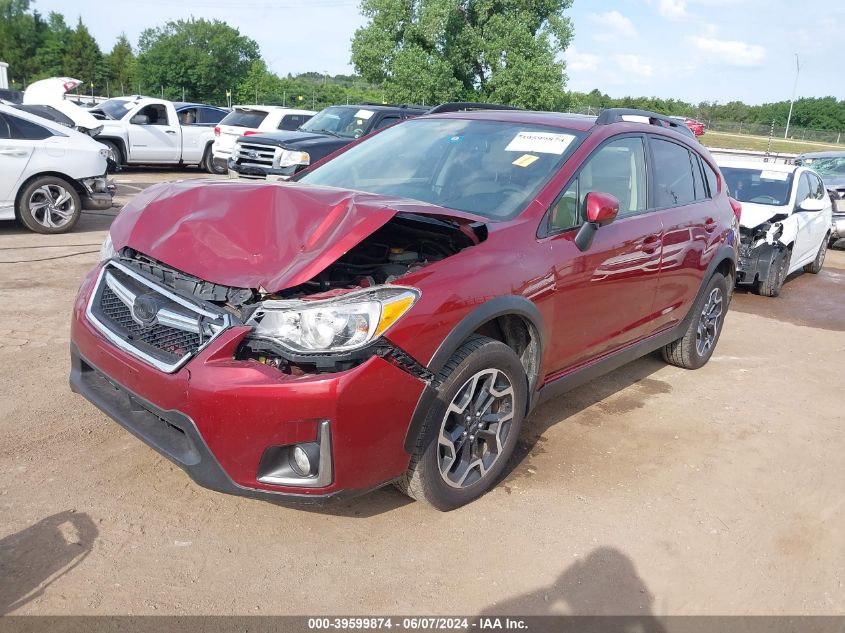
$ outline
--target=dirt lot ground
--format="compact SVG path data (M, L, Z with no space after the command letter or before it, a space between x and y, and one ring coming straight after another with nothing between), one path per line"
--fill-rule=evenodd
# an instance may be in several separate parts
M388 489L321 511L292 509L214 493L195 486L185 474L105 417L67 387L70 306L81 277L94 263L112 217L87 214L74 233L53 238L28 233L10 223L0 224L0 502L0 614L314 614L318 613L397 614L841 614L845 609L845 410L841 382L845 343L845 251L830 252L823 274L794 276L777 300L737 293L714 359L697 373L668 367L655 357L644 358L536 411L529 420L511 473L495 491L465 509L443 515ZM185 173L121 173L121 200L153 180L197 176ZM80 251L84 255L46 260Z

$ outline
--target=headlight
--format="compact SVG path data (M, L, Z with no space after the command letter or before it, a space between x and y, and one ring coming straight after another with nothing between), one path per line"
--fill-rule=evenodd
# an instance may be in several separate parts
M108 148L102 148L98 150L99 155L104 158L107 159L111 158L111 150Z
M410 309L420 296L419 290L409 288L385 286L351 293L342 297L319 301L264 301L247 323L254 326L254 336L272 339L291 351L308 353L349 351L365 346L382 335L403 315Z
M306 152L283 149L280 156L279 167L286 167L298 165L310 165L310 155Z
M113 245L110 233L108 233L104 241L101 246L100 253L100 262L113 258L117 254L113 246Z

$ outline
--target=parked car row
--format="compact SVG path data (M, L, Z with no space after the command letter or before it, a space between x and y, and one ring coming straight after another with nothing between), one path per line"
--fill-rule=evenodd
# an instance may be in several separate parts
M295 173L289 183L235 179L163 183L150 188L127 205L113 223L99 263L84 279L73 310L71 388L183 469L199 484L226 493L290 503L317 503L358 494L392 483L409 495L445 511L469 503L497 484L516 445L524 418L540 403L655 349L672 365L694 370L708 362L718 342L740 266L740 204L729 197L726 176L685 125L654 113L610 109L595 118L517 110L435 112L366 134L386 116L410 114L411 110L346 111L345 107L318 114L306 125L344 143L332 156Z

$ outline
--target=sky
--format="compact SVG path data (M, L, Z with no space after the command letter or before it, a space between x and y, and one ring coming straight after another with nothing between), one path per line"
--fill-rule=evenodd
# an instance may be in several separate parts
M801 65L798 82L798 96L815 97L832 96L845 100L845 86L841 65L841 24L845 22L845 3L841 0L804 0L798 4L790 0L575 0L569 14L575 26L575 38L566 53L568 89L587 92L595 88L612 96L655 96L695 102L740 100L750 104L787 100L792 96L796 70L796 52ZM349 43L355 30L364 23L356 0L100 0L34 0L33 7L44 14L54 10L63 13L71 26L80 15L104 51L109 50L122 30L135 45L142 30L171 20L198 17L222 20L257 41L270 68L280 75L309 71L351 74Z

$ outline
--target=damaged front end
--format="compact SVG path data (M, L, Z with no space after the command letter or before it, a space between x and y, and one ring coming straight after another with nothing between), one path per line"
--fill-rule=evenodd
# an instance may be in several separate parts
M113 198L116 188L114 184L108 181L106 175L94 177L78 179L80 188L82 207L86 210L103 210L112 208Z
M781 252L787 249L787 245L782 241L786 229L781 221L788 216L782 215L775 215L770 220L753 227L740 226L740 239L739 260L737 268L737 284L752 284L767 277L770 269L776 262Z

